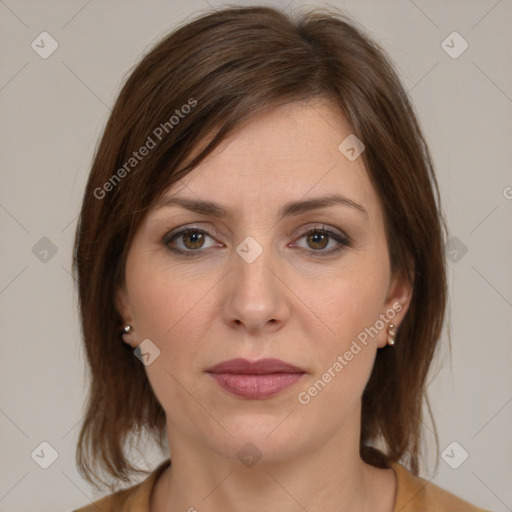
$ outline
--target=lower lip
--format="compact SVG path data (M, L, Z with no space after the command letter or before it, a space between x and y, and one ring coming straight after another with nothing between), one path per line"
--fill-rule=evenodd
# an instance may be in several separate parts
M223 389L235 395L243 398L255 400L269 398L278 394L296 383L305 374L301 373L277 373L261 375L218 373L209 373Z

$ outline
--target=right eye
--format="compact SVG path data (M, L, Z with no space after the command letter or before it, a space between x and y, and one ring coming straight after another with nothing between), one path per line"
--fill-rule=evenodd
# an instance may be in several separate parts
M173 252L187 256L195 256L201 254L203 251L205 240L207 238L213 238L209 233L204 230L189 226L182 229L166 234L164 238L163 243ZM176 247L176 241L181 242L182 246L180 247Z

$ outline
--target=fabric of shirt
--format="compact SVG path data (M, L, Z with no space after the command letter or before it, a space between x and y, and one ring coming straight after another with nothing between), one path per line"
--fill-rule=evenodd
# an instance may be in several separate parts
M395 504L392 512L490 512L484 509L477 507L423 478L415 476L399 463L392 461L391 466L396 475L397 485ZM84 507L75 510L72 512L149 512L151 494L158 476L170 465L170 459L163 462L140 483L128 488L106 496Z

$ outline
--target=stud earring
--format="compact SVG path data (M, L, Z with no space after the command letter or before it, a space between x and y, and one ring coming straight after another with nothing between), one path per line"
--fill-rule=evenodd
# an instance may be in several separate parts
M122 334L129 334L133 331L133 327L131 325L127 325L123 327Z
M395 327L393 324L389 324L388 328L387 329L388 336L387 339L387 344L392 346L395 344L395 340L396 334Z

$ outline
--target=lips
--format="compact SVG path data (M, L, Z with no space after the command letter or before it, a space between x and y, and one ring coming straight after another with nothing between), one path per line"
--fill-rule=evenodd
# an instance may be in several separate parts
M267 358L252 362L242 358L238 358L222 362L207 370L210 373L225 373L236 374L259 375L279 373L305 373L305 371L298 367L274 358Z
M273 397L299 381L306 372L298 367L274 358L268 358L253 362L243 359L234 359L220 363L207 370L221 388L233 395L246 399L259 400Z

